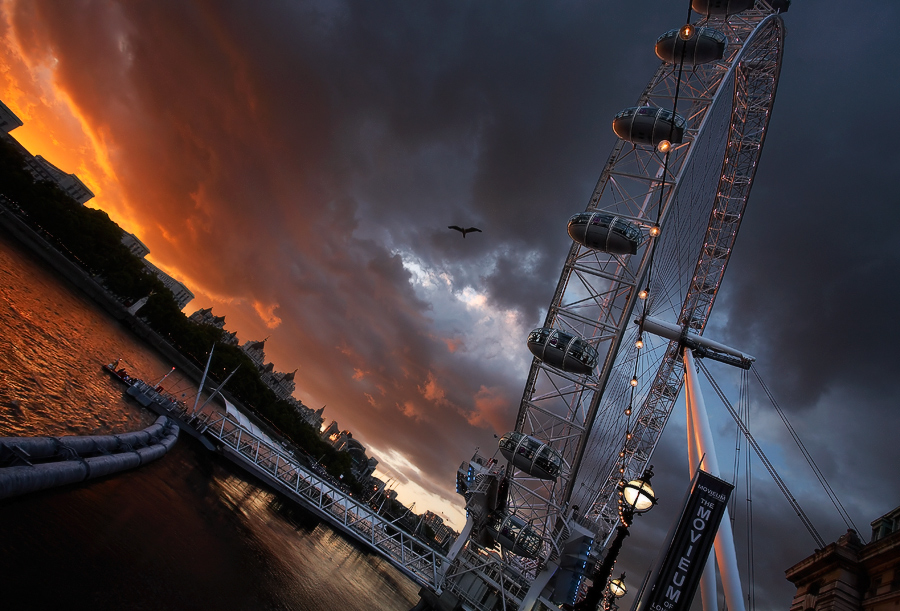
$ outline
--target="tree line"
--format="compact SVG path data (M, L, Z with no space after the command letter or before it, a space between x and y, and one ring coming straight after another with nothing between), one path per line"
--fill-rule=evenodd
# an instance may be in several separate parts
M320 438L317 430L302 419L288 402L279 398L262 380L256 365L239 347L222 343L223 330L193 322L179 309L172 293L122 242L124 232L104 211L80 205L54 183L35 180L28 170L22 153L7 138L0 138L0 192L10 209L65 256L83 269L123 303L130 303L149 295L147 302L140 310L140 315L155 332L202 369L205 365L210 348L215 345L209 376L218 382L237 367L237 371L229 381L228 390L232 395L301 449L319 460L334 477L341 478L351 491L362 494L362 488L353 475L350 454L336 450Z

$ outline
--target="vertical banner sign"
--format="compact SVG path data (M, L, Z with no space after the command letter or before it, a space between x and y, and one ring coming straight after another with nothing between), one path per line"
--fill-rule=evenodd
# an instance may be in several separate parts
M717 531L734 486L703 471L698 471L691 493L687 501L665 557L653 583L647 590L647 601L641 608L648 611L685 611L689 609L695 594Z

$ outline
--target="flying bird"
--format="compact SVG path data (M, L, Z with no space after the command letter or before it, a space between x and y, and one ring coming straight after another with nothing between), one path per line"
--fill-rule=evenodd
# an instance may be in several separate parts
M454 226L448 226L448 228L458 231L462 233L464 239L467 233L476 232L481 232L483 231L475 227L463 228L458 226L452 225Z

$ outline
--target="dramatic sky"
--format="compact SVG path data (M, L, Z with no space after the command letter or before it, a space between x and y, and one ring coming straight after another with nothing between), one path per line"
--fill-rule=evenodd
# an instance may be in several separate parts
M460 498L453 494L456 467L478 446L487 448L513 424L530 359L523 337L542 320L569 244L564 222L584 207L615 139L609 125L615 112L634 103L658 63L651 49L657 36L684 20L684 2L621 3L606 0L550 2L238 1L29 1L0 3L0 97L26 124L12 134L33 152L78 175L97 195L90 202L149 245L151 260L185 282L196 295L185 312L210 306L243 341L267 338L266 355L282 372L297 369L297 397L353 432L380 461L380 474L395 478L402 500L443 514L459 529ZM892 71L900 9L894 0L860 3L796 0L788 15L784 69L764 152L742 230L712 319L717 337L755 355L762 374L866 538L870 521L900 504L896 445L896 314L900 201L897 195L899 123L895 118L900 82ZM792 591L783 570L813 552L814 543L757 463L754 489L757 601L764 608L788 608ZM638 521L620 562L639 583L671 522L687 483L683 407L679 403L655 458L660 507ZM827 542L846 530L758 388L753 389L755 434ZM730 467L734 430L710 397L723 470ZM484 231L462 239L450 225L476 225Z

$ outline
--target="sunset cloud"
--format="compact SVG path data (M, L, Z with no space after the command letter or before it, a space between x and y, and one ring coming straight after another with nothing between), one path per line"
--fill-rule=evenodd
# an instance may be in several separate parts
M584 209L615 140L609 121L619 109L633 104L658 65L652 41L684 17L659 1L637 15L631 3L356 2L72 2L7 0L0 5L0 98L26 122L11 134L34 153L79 176L97 195L90 202L149 246L153 262L186 282L196 296L187 311L210 306L243 341L266 339L266 355L282 371L298 370L296 396L352 432L397 480L401 500L438 512L447 503L459 529L462 499L454 491L456 468L477 447L493 453L498 435L513 428L531 360L524 337L543 321L571 241L564 230L569 215ZM848 222L848 210L860 207L883 228L900 221L888 178L895 173L894 128L861 141L860 112L899 88L871 58L891 56L897 8L884 0L847 10L831 0L812 8L796 2L785 19L790 27L782 83L748 211L713 314L718 338L752 352L791 412L828 456L829 471L852 490L876 479L898 488L886 425L865 433L865 423L891 422L897 329L872 313L872 286L888 304L899 264L893 232L874 230L870 221ZM771 558L757 572L774 585L762 607L788 606L783 569L812 551L806 540L787 535L772 544ZM684 441L676 413L656 452L660 486L668 500L683 494ZM844 40L846 31L865 32L866 44L845 48L833 62L820 62L823 40ZM865 524L899 502L859 495L852 508ZM776 505L759 508L766 524L787 522ZM843 525L821 510L830 540L843 533ZM484 231L462 239L452 224L474 224ZM636 532L630 546L648 553L655 543ZM645 571L640 558L628 558L630 575ZM669 524L655 524L644 531L663 538ZM670 518L671 504L643 523Z

